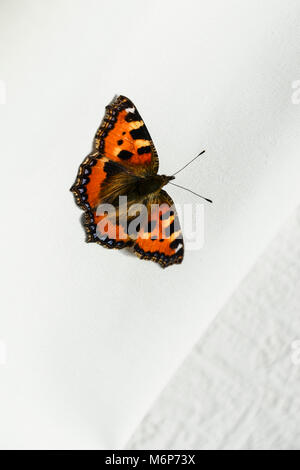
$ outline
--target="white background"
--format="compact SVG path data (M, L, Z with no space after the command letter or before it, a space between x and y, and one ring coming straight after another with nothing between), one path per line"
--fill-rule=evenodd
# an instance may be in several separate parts
M127 449L160 449L267 450L300 450L300 242L300 206L286 222L278 234L240 285L230 300L222 309L179 368L140 424L127 444Z
M3 240L1 246L3 274L0 337L7 350L6 364L0 366L0 446L4 448L103 448L123 446L157 394L223 305L260 253L299 200L299 121L300 107L292 104L292 82L299 79L300 34L299 23L300 1L185 1L136 1L107 3L103 1L1 1L0 39L1 57L0 79L6 83L7 98L0 109L3 207ZM171 173L205 147L207 158L179 175L178 182L213 198L216 204L206 208L205 247L201 251L187 252L183 264L163 270L154 264L84 243L84 233L79 221L81 214L68 190L74 180L79 163L90 150L93 137L106 105L116 93L125 94L134 101L143 117L160 154L161 172ZM176 203L190 202L193 197L170 186L169 191Z

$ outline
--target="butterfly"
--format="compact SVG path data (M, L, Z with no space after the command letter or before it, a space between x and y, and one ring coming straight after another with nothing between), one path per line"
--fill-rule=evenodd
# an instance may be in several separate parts
M95 242L107 248L122 249L126 247L132 247L134 252L139 258L156 262L164 268L174 264L181 264L184 254L184 243L177 212L172 199L163 188L174 176L158 175L159 163L158 155L148 131L135 105L126 96L117 96L107 107L103 120L95 135L92 152L86 157L80 166L75 183L71 188L77 204L84 212L83 223L87 236L87 242ZM145 223L135 223L136 230L130 231L128 227L138 221L136 215L132 215L131 210L136 204L142 204L146 209ZM109 204L115 209L114 217L109 216L107 212L99 213L99 206ZM126 203L120 204L120 197L126 198Z

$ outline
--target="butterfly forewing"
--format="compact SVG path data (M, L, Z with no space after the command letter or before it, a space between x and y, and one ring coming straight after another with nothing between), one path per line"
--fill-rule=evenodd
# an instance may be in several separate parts
M94 143L94 149L98 151L101 155L104 155L113 160L130 167L137 173L156 174L158 170L159 163L157 153L149 133L138 111L133 103L127 98L123 96L117 96L106 108L106 112L103 120L95 136Z

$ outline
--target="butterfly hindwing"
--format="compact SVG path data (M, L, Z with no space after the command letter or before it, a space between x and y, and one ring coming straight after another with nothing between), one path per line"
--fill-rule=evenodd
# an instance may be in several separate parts
M148 225L145 227L142 226L134 245L134 251L140 258L157 262L164 268L173 264L179 264L183 261L184 249L183 238L176 209L172 199L164 190L161 190L157 196L150 196L148 200Z
M111 219L103 214L98 214L96 210L85 212L83 222L87 235L87 242L95 242L107 248L112 248L121 249L127 247L132 246L133 242L128 235L126 228L119 222L118 218Z
M77 204L85 211L83 224L87 234L87 241L99 243L108 248L123 248L132 244L132 242L126 233L126 228L118 224L118 218L106 220L108 227L103 224L99 224L105 215L98 213L102 204L107 203L111 204L117 199L119 195L127 193L133 178L125 172L123 167L116 162L112 161L105 157L99 156L96 154L90 154L83 162L80 166L75 183L71 189L74 194ZM101 227L106 228L105 233L101 231Z

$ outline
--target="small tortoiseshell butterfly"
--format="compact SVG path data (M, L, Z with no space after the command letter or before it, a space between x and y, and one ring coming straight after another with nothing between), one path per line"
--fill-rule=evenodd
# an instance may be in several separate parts
M141 117L134 104L127 98L123 96L118 96L107 106L104 118L94 138L93 149L80 166L75 184L71 188L79 207L85 211L84 222L88 242L96 242L107 248L122 248L132 246L135 254L140 258L157 262L164 268L173 264L178 264L182 262L184 253L183 239L176 210L170 196L162 188L175 176L158 175L159 159L150 135ZM135 218L130 213L130 208L137 203L143 204L147 210L147 225L137 227L137 236L133 237L127 225ZM105 214L99 214L97 208L102 204L112 204L116 210L116 218L112 219ZM126 205L120 205L119 196L126 196ZM159 204L159 212L151 209ZM106 216L105 225L99 224ZM122 218L125 212L126 218Z

